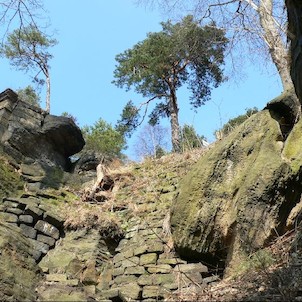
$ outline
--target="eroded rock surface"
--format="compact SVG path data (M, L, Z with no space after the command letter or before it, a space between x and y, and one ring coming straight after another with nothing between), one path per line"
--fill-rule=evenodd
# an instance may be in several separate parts
M5 151L19 163L24 162L27 158L37 161L43 165L60 167L64 170L70 169L70 162L69 157L82 149L84 145L84 140L80 130L70 118L47 115L39 108L22 101L18 97L12 90L8 89L0 94L0 139Z
M200 160L193 169L181 182L178 195L172 207L171 221L174 241L178 252L184 257L202 260L227 266L228 272L243 258L262 247L278 234L284 233L288 217L291 211L300 200L301 189L300 171L302 146L296 142L301 140L301 121L295 125L287 140L280 128L282 121L281 116L276 117L276 112L265 110L254 115L226 138L222 141L217 142Z

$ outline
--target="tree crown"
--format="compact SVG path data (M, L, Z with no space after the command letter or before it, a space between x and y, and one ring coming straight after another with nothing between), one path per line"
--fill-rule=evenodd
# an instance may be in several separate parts
M144 97L151 99L157 98L161 100L150 115L150 119L153 124L156 123L159 117L169 116L170 112L169 103L171 92L186 84L192 93L190 98L191 104L194 108L198 108L209 99L212 87L217 87L224 79L221 67L224 63L224 51L228 41L223 30L217 28L214 23L208 25L203 27L191 16L187 16L180 22L172 25L171 21L161 23L163 30L159 32L149 33L144 41L138 43L132 48L116 56L116 60L118 64L114 73L115 80L113 82L119 87L124 87L128 90L132 88Z

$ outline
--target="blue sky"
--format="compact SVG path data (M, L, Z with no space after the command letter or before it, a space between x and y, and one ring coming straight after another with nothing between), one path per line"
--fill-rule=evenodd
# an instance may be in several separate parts
M51 50L54 57L50 63L51 67L52 92L51 101L51 113L57 115L67 111L76 117L80 126L91 125L101 117L114 125L118 119L123 108L127 101L132 100L137 104L144 101L141 96L131 92L127 92L111 84L115 65L115 56L145 38L147 33L161 30L160 21L166 21L160 12L136 6L132 0L112 0L108 1L94 0L44 0L45 8L48 10L51 22L51 28L55 30L55 37L60 43ZM243 113L246 108L257 107L261 110L267 102L279 94L282 90L277 74L272 70L265 74L258 64L251 65L243 64L242 68L245 75L241 80L231 81L225 83L213 91L211 100L199 109L197 113L190 109L188 92L184 89L179 92L180 124L186 123L194 126L199 134L206 136L210 142L214 140L213 132L231 118ZM18 89L31 84L31 78L22 72L14 70L5 59L1 59L0 88L1 92L7 88ZM135 138L129 144L128 156L133 157L131 145Z

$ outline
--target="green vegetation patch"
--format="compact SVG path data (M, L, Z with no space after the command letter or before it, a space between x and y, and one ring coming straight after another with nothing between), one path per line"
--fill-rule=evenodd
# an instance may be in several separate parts
M0 155L0 196L1 200L2 198L18 191L18 190L22 190L23 187L23 183L18 172L16 172L15 168L10 165L8 159L2 155Z

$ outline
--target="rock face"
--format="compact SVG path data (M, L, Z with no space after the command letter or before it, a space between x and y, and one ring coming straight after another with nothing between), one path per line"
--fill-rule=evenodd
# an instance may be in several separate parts
M39 108L31 105L19 99L16 93L9 89L0 94L0 138L6 152L11 156L19 163L23 162L27 159L35 160L47 166L55 166L60 167L64 170L68 170L70 165L69 157L82 149L85 143L80 130L70 118L47 115Z
M276 112L265 110L252 116L225 139L219 142L200 159L193 169L181 182L178 195L172 207L171 225L176 249L182 257L201 260L227 266L227 272L231 272L241 258L262 247L277 234L281 234L285 231L288 216L295 205L299 202L302 189L300 175L302 145L298 143L301 139L302 121L296 124L290 134L281 132L282 116Z

